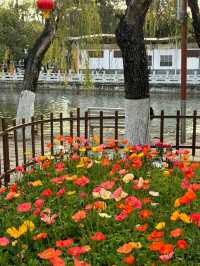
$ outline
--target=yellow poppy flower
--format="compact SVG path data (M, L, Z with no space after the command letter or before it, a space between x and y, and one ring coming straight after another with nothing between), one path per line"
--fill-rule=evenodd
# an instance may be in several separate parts
M12 237L16 239L20 237L21 235L19 231L14 227L11 227L7 229L7 233Z
M81 152L85 152L86 150L86 148L84 147L80 147L79 150Z
M44 184L40 181L42 180L37 180L29 183L34 187L42 186Z
M180 213L178 211L174 211L176 212L173 212L170 218L171 221L175 221L179 219L179 217Z
M138 249L142 248L142 244L139 242L130 242L132 249Z
M67 194L68 195L70 196L76 194L76 191L68 191Z
M185 213L181 213L179 216L180 219L185 223L191 223L191 219L190 216L189 216Z
M176 208L180 206L180 199L179 198L175 200L174 207Z
M158 230L162 230L165 226L165 222L161 222L159 223L154 227Z

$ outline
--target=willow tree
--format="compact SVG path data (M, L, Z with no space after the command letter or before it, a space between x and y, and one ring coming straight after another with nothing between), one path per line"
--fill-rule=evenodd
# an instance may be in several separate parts
M192 15L192 21L195 37L198 47L200 48L200 4L198 0L188 0L188 4L190 8Z
M43 20L44 23L43 30L35 41L31 49L29 49L27 57L25 61L25 70L22 90L19 101L17 113L17 123L21 122L22 117L29 121L31 116L33 115L34 109L35 93L37 86L42 63L50 47L56 44L56 49L52 49L57 52L54 55L57 61L63 62L63 58L66 58L67 40L69 36L78 35L88 35L100 32L100 21L95 1L91 0L67 0L69 1L61 0L57 0L55 3L55 7L48 18Z

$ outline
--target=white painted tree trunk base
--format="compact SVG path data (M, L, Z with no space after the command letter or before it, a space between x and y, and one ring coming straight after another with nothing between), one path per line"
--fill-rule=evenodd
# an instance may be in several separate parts
M35 93L32 92L27 90L25 90L21 92L20 96L17 111L16 122L17 126L18 124L22 124L22 119L24 118L26 123L32 122L31 121L31 117L34 116L34 109L35 97ZM31 126L27 127L26 128L25 134L27 140L31 138ZM21 138L22 138L22 131L20 128L18 131L17 129L18 137Z
M130 145L134 145L141 144L141 145L150 144L150 136L149 132L150 118L150 101L149 97L144 99L125 99L125 131L126 138L128 141Z

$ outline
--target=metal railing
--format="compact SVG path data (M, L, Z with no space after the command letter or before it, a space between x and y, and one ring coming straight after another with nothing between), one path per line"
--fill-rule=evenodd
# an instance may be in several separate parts
M119 115L119 111L115 111L114 115L105 115L101 110L98 115L93 116L87 112L82 115L78 107L75 114L71 111L69 117L63 117L62 112L58 118L54 117L53 113L51 113L49 118L45 120L43 116L36 120L33 116L31 122L25 123L24 118L21 125L17 125L15 120L12 121L12 125L8 126L6 118L1 118L2 130L0 133L0 182L7 184L10 180L10 174L14 172L17 166L22 165L26 166L31 163L33 163L33 158L40 155L44 155L46 151L50 148L50 153L53 155L55 151L54 142L55 135L61 135L74 137L75 136L79 137L83 135L86 139L90 140L89 123L92 121L98 121L99 123L97 130L100 144L104 143L105 137L109 136L105 125L106 125L105 121L112 121L113 127L112 138L118 141L119 139L123 137L119 125L125 118L125 116ZM156 115L152 117L152 122L157 119L158 123L160 143L165 141L165 124L166 120L171 119L174 121L175 131L175 141L170 144L178 150L182 148L191 149L192 153L192 157L196 155L196 151L200 149L197 138L200 140L200 132L197 128L198 121L200 121L200 117L195 110L193 115L181 116L179 111L177 111L176 115L165 115L163 110L160 115ZM190 143L180 144L180 125L181 119L191 120L192 126L192 133ZM27 138L27 132L29 128L30 134L29 138ZM63 145L63 139L60 140L60 145Z
M39 77L39 82L44 83L64 83L66 82L70 84L83 84L86 78L88 78L84 72L85 71L80 71L77 73L70 73L66 74L62 73L41 73ZM107 85L117 85L122 86L124 83L124 78L123 73L119 73L119 71L112 71L112 73L108 73L105 71L100 72L96 71L91 71L90 78L91 76L91 80L94 84ZM149 79L150 84L176 85L180 84L180 74L178 71L164 70L160 71L158 70L152 70L150 74ZM1 73L0 77L0 81L6 82L7 81L23 81L23 72L18 73L11 74L7 73ZM200 74L198 70L193 70L188 73L187 79L189 85L200 85Z

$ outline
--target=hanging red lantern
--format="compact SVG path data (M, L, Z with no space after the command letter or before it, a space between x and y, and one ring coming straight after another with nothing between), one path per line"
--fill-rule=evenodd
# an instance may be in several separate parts
M44 17L44 18L48 18L50 13L55 7L55 2L52 0L37 0L37 8L41 10Z

